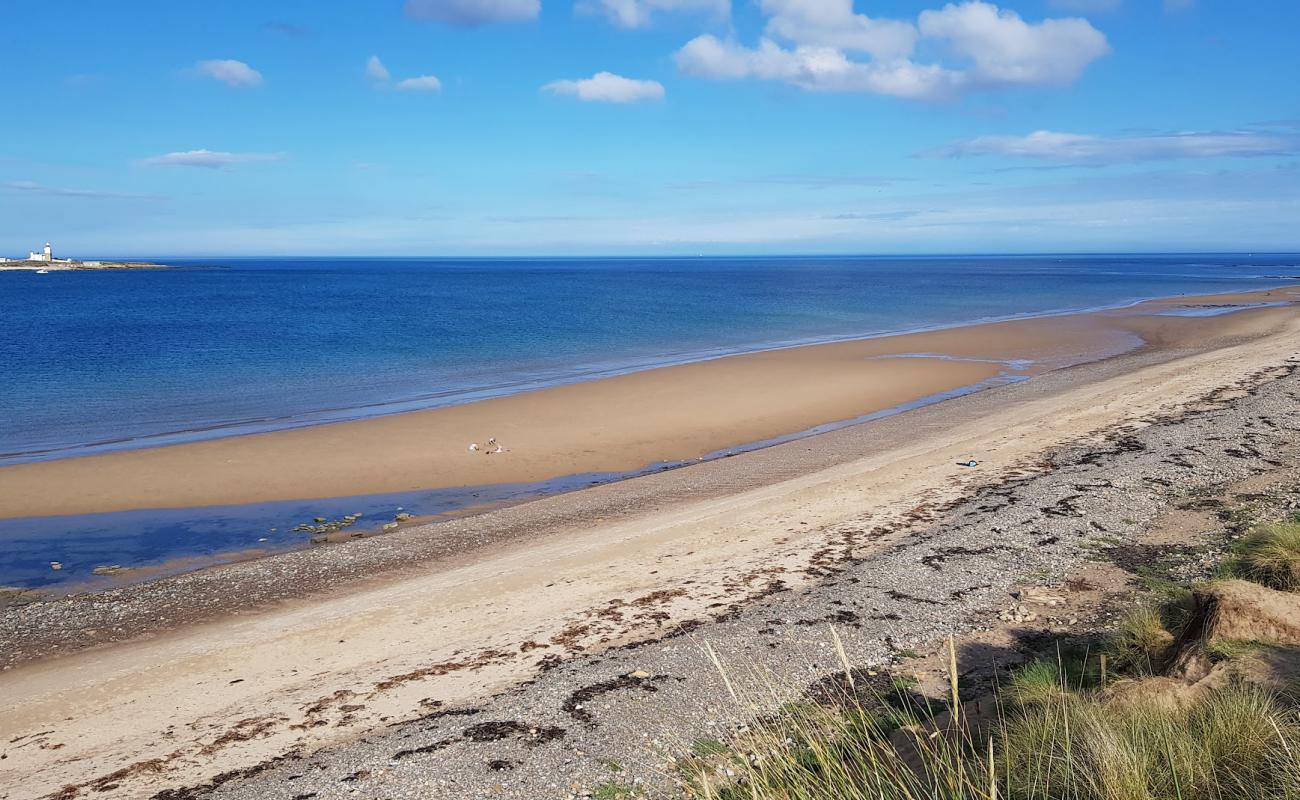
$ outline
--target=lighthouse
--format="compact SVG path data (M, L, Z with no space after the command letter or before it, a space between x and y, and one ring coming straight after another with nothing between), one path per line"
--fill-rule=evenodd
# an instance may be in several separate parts
M53 261L52 252L52 247L50 243L46 242L42 251L40 252L30 252L28 260L32 261L46 262L48 263Z

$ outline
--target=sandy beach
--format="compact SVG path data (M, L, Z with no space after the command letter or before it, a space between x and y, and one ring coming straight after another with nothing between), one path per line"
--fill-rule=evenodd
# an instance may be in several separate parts
M136 797L182 786L249 780L284 756L341 744L398 723L472 705L573 659L582 681L601 671L599 654L613 647L694 630L779 594L809 590L840 558L869 559L922 528L965 496L1048 469L1049 450L1134 430L1207 402L1230 402L1289 374L1300 343L1300 319L1289 305L1204 317L1159 316L1160 310L1190 303L1203 307L1291 297L1287 291L1270 296L1169 301L1144 309L988 326L992 337L961 331L919 335L903 349L884 339L807 349L839 372L873 355L940 351L982 358L1025 356L1008 348L1034 329L1032 356L1044 362L1138 333L1150 343L1144 349L807 439L460 520L351 543L237 564L126 589L10 609L0 616L0 638L10 656L0 677L0 738L9 743L0 770L0 797ZM313 436L362 436L313 430L9 469L4 479L26 482L34 472L113 464L112 480L125 482L142 461L217 448L264 448ZM678 375L728 368L757 383L772 366L808 353L785 351L674 369ZM956 381L979 380L1001 366L956 361ZM914 381L933 381L928 358L865 362L915 368ZM822 413L872 389L872 380L854 378ZM345 426L348 431L408 426L419 414ZM629 401L639 396L646 373L618 379ZM576 417L561 398L546 407L558 417ZM719 379L701 377L684 385L711 392ZM470 406L426 415L469 414ZM980 469L957 466L976 455ZM279 468L303 462L292 452ZM286 784L273 795L299 796Z
M583 473L636 471L660 462L684 461L963 389L1003 375L1022 376L1122 352L1147 341L1154 346L1198 337L1220 325L1216 318L1159 316L1161 312L1190 303L1204 307L1292 300L1292 290L1162 300L1116 311L1041 318L763 352L647 371L446 408L271 433L93 456L0 467L0 517L46 516L147 508L175 508L536 481ZM496 438L506 452L490 456L489 438Z

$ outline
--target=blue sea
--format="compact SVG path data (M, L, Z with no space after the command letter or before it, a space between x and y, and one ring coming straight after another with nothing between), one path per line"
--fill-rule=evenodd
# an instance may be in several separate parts
M1295 283L1300 271L1300 255L1173 255L540 259L335 259L317 258L158 260L178 270L0 274L0 464L283 428L443 405L633 370L780 346L1128 304L1152 297L1245 290ZM282 547L257 541L309 511L270 507L202 511L0 522L0 584L41 585L72 579L97 563L149 563L248 547ZM356 499L344 504L385 513L400 504L428 513L453 510L457 500L444 496ZM497 487L486 495L522 496L543 487ZM69 571L51 574L47 562L63 555Z
M182 270L0 274L0 463L81 454L87 451L248 432L456 403L561 382L769 347L1044 313L1118 305L1156 296L1276 286L1300 270L1296 256L1080 256L927 258L435 259L285 259L165 260Z

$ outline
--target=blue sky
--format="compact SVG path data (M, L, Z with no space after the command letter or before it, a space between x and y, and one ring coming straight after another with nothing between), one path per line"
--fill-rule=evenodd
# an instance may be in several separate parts
M61 253L79 255L417 255L1300 250L1300 4L1290 0L1006 0L1002 3L881 0L426 0L226 2L7 0L0 8L5 43L0 61L0 254L16 255L51 238Z

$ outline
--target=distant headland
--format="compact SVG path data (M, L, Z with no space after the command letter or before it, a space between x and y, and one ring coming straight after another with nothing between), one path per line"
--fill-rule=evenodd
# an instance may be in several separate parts
M83 260L54 258L52 244L47 241L41 251L30 251L28 257L13 259L0 257L0 271L9 270L35 271L41 273L56 271L82 270L125 269L165 269L166 265L144 262L121 262L102 260Z

